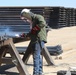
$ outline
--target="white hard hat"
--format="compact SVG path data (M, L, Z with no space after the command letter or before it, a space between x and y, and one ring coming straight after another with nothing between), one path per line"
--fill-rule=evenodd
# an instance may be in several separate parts
M32 17L30 9L23 9L21 12L21 16L24 17L29 18L27 19L31 19L31 15Z
M30 13L30 10L28 9L24 9L20 12L22 13L26 12L24 13Z

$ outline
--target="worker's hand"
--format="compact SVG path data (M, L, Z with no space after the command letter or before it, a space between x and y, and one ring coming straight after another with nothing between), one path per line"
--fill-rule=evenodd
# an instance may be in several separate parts
M21 37L26 37L26 34L25 33L21 33L20 36Z

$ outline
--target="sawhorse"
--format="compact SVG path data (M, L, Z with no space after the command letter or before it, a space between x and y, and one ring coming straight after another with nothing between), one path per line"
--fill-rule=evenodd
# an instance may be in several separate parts
M50 54L45 46L44 47L42 51L42 54L45 58L49 66L50 65L55 65L53 60L50 55ZM33 50L31 46L31 42L27 48L27 50L26 50L24 55L22 59L25 64L27 64L27 62L29 58L32 53L32 49Z
M29 75L28 70L27 72L26 66L23 62L20 56L13 43L13 39L11 38L10 38L6 40L1 40L0 43L0 65L4 62L5 63L6 62L7 63L8 62L9 64L10 60L16 65L16 66L20 74L21 75ZM7 49L10 54L11 56L11 59L5 57L5 56L7 52Z

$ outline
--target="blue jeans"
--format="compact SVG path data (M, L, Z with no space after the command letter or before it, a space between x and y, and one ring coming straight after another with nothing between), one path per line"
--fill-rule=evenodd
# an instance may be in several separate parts
M33 61L34 65L33 72L34 75L38 75L42 74L42 65L43 67L42 62L42 56L41 55L42 49L44 46L44 42L42 40L41 42L37 42L32 45L33 51ZM40 45L41 43L41 47Z

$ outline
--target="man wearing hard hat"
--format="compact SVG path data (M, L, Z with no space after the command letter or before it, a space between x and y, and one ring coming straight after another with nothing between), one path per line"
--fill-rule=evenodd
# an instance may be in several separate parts
M33 60L34 66L33 71L33 75L42 75L43 74L42 71L43 73L42 68L42 59L41 55L42 49L44 46L44 45L47 41L46 27L46 21L45 21L43 16L41 15L32 13L29 9L23 9L21 12L21 19L25 21L25 22L29 22L30 24L30 33L29 31L28 35L31 39L31 43L33 50Z

